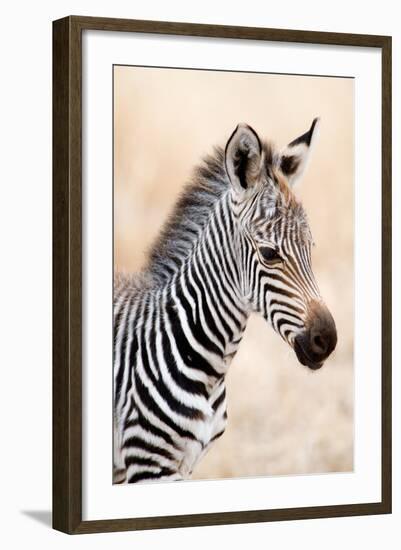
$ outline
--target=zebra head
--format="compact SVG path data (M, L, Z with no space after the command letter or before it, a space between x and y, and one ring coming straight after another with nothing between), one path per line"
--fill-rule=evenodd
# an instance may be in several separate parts
M260 313L294 350L300 362L312 369L318 369L335 348L337 341L336 327L333 318L321 297L311 266L311 252L313 241L306 214L302 205L291 190L304 172L312 145L316 138L318 119L314 119L310 130L293 141L281 151L275 151L272 146L261 141L255 131L247 125L241 124L236 128L227 143L225 151L225 168L231 184L230 202L237 225L237 246L240 276L243 296L251 309Z

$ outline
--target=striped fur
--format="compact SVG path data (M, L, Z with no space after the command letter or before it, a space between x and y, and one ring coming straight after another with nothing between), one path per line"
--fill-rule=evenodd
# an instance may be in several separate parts
M296 352L301 362L306 346L294 346L295 339L307 331L311 317L321 316L321 299L311 268L312 237L304 210L290 189L289 176L283 171L282 154L275 152L271 145L261 142L252 129L239 125L224 150L218 147L195 172L192 183L184 190L171 216L150 252L147 266L138 277L116 275L114 298L114 482L132 482L186 479L209 447L224 431L227 422L225 379L228 367L239 346L251 311L259 312ZM303 159L296 159L284 166L303 165ZM308 352L306 361L314 368ZM300 145L298 141L295 146L298 153Z

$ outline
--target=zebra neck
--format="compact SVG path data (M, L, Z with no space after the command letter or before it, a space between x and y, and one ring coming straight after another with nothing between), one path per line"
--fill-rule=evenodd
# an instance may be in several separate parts
M235 246L235 223L230 214L229 208L225 211L223 203L218 205L186 261L171 282L169 290L171 303L178 317L176 321L176 331L183 331L192 348L221 376L225 374L242 338L249 313L242 296L240 285L240 274Z

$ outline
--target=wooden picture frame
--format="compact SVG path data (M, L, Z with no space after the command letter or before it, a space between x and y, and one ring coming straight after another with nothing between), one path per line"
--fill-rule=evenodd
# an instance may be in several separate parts
M391 37L381 36L209 25L71 16L53 22L53 469L53 528L71 534L193 526L230 524L390 513L391 509ZM82 86L82 34L83 30L123 31L130 33L150 33L187 36L229 38L324 45L357 46L361 48L376 48L381 51L382 67L382 351L381 375L382 383L381 449L382 465L382 496L379 502L267 510L255 510L170 516L82 521L82 228Z

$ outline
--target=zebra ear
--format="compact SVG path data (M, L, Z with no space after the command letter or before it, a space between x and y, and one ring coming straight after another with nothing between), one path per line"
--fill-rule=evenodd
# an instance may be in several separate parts
M308 163L311 150L316 141L319 132L319 119L315 117L309 130L285 147L280 156L280 166L281 170L286 177L290 186L294 186L303 174Z
M241 123L236 128L227 143L225 150L225 164L227 173L231 183L237 192L242 192L255 186L259 179L261 171L261 164L262 150L261 143L257 134L251 127L246 124Z

